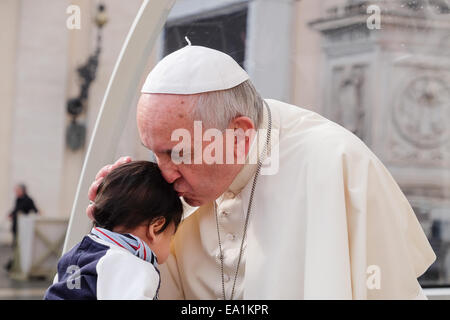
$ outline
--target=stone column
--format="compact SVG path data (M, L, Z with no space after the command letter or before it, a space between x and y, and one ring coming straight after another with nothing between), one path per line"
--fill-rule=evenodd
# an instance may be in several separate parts
M15 0L8 0L4 1L0 1L0 41L2 49L0 52L0 69L2 72L0 79L1 114L0 119L0 219L0 242L10 242L10 232L9 234L10 223L7 216L13 205L14 197L11 180L10 169L12 125L14 106L14 86L16 59L16 43L18 28L19 6L20 2Z
M77 0L70 3L79 6L81 17L81 28L69 30L68 35L67 80L65 80L67 84L65 104L63 106L65 111L64 122L64 140L67 128L71 122L71 118L66 111L66 103L69 98L78 96L80 88L79 83L79 77L77 72L77 68L86 63L87 59L94 49L95 31L95 25L93 21L96 10L97 3L89 0ZM67 147L65 140L63 150L64 150L61 169L61 185L59 201L59 217L69 217L73 203L80 174L87 146L89 140L86 138L84 147L77 150L72 150ZM87 112L83 112L78 118L78 121L86 125L87 119ZM102 63L100 56L100 64Z
M18 21L19 31L16 38L17 48L15 72L15 83L13 119L10 160L10 189L16 182L24 182L28 187L30 195L34 198L37 205L46 216L57 216L59 212L59 199L61 183L61 170L64 148L66 86L67 72L67 44L66 11L69 1L36 0L22 0L19 4L20 9Z
M273 98L288 102L291 102L291 91L292 69L293 62L292 57L292 45L294 37L293 26L295 0L289 0L269 1L265 0L255 0L248 3L249 5L247 39L246 62L245 66L256 87L264 98Z

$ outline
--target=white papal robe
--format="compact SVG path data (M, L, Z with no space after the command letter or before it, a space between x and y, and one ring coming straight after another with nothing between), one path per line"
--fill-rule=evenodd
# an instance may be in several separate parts
M417 279L432 264L436 257L409 203L390 174L376 156L354 135L342 127L313 112L274 100L266 100L271 109L273 133L277 144L273 146L264 166L270 167L278 149L279 168L276 174L260 175L257 183L241 267L236 282L235 299L411 299L424 297ZM171 255L161 271L162 278L160 295L161 299L222 299L222 287L218 239L213 205L210 203L197 208L181 224L173 240ZM217 200L221 238L224 255L225 290L227 299L230 295L241 242L244 222L256 165L247 163L225 193ZM267 127L267 111L262 126ZM256 151L253 143L250 153ZM264 142L264 137L257 142Z

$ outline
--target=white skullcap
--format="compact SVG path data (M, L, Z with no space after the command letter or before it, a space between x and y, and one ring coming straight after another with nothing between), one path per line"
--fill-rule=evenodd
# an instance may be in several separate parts
M231 56L219 51L205 47L188 45L168 55L159 62L148 75L141 91L143 93L191 94L213 91L229 89L238 85L249 79L248 75Z

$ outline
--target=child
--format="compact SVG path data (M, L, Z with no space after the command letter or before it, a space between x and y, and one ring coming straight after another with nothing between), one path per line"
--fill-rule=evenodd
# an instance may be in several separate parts
M181 220L182 212L182 203L170 184L165 181L156 164L145 161L135 161L120 166L107 175L98 188L94 213L94 227L89 235L85 237L58 261L58 271L53 284L46 292L44 299L157 299L160 280L158 265L164 263L169 254L170 240Z

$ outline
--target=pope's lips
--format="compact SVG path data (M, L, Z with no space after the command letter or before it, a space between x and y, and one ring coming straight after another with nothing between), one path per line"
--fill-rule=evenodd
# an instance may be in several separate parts
M175 189L175 190L180 198L181 197L187 192L179 191Z
M187 192L185 191L183 191L179 189L175 186L174 189L177 193L180 197L181 196Z

